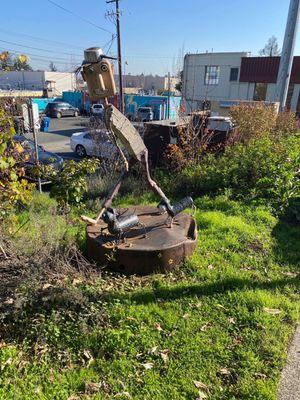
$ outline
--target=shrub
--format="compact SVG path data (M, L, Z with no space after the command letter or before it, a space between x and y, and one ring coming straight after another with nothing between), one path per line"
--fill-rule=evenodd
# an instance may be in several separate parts
M192 162L196 164L200 162L204 154L210 151L217 153L223 145L221 142L213 143L214 133L209 131L206 127L207 120L205 116L202 118L192 118L189 123L185 126L178 128L178 144L169 144L165 153L165 164L168 170L173 171L178 171Z
M24 156L22 147L15 143L12 138L14 133L11 120L7 116L4 110L0 108L0 219L4 218L18 203L24 204L28 204L32 196L34 185L28 183L28 181L23 178L24 172L22 166L22 162L24 162Z
M230 116L237 127L237 131L234 140L239 142L246 143L253 138L259 138L273 131L276 125L277 116L276 111L274 107L265 105L265 103L261 102L257 102L255 103L241 103L240 105L232 107L230 110Z
M286 135L297 132L298 127L298 122L294 113L290 111L286 111L278 114L275 127L273 131L276 136L282 135Z
M300 136L296 134L275 141L266 135L258 139L251 139L247 146L240 143L227 147L220 158L210 154L203 158L202 162L197 165L191 165L183 169L176 180L175 188L178 193L183 191L197 195L207 193L216 194L230 189L233 197L248 199L265 199L268 203L277 208L285 206L290 198L300 194L300 182L299 178L300 168Z
M50 194L57 200L60 206L71 205L79 205L83 200L88 188L87 181L87 176L95 173L99 165L99 159L85 159L79 162L71 160L66 160L61 171L57 171L48 166L43 170L43 175L48 176L53 183Z

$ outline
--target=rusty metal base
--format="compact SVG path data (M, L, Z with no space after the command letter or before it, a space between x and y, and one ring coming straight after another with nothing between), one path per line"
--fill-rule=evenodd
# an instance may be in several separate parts
M107 266L115 271L122 272L128 274L136 274L143 275L155 272L164 272L172 269L195 251L197 239L197 228L195 220L189 214L181 213L176 216L171 227L166 223L167 214L159 214L157 208L149 206L137 206L120 210L125 215L133 212L137 214L142 225L132 229L126 233L124 239L118 240L107 232L107 230L101 231L105 227L105 223L101 220L97 225L88 225L86 233L88 257L101 266Z

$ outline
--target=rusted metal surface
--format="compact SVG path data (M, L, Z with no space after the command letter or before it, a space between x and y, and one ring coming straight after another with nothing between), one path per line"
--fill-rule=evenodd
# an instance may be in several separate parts
M134 228L125 234L125 240L117 243L115 238L106 231L101 233L101 228L105 228L105 224L102 220L96 225L88 225L86 234L87 238L87 247L88 257L102 266L107 266L114 270L128 274L136 274L143 275L155 272L164 272L172 269L186 258L192 254L196 248L197 236L197 228L195 220L190 215L183 213L178 214L174 220L171 228L166 224L167 214L159 214L157 208L149 206L137 206L120 210L126 215L134 212L138 217L142 225Z

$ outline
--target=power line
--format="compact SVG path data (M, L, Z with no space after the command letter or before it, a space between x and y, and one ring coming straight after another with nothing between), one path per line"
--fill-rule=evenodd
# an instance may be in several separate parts
M173 56L168 56L152 55L126 55L127 58L153 58L168 59L172 59L175 57ZM182 58L182 59L185 57L179 57L177 58Z
M72 53L63 52L54 50L39 48L18 43L2 40L0 40L0 42L4 43L11 44L21 47L27 48L39 51L55 53L58 53L72 56L76 56L81 57L81 55Z
M12 35L26 37L45 43L44 42L52 43L57 45L71 47L82 50L82 47L77 45L69 44L71 43L66 43L54 40L47 39L30 35L24 33L9 31L5 30L0 28L0 32L7 33L5 34Z
M85 18L84 18L70 10L58 4L52 0L47 0L48 2L65 11L80 19L85 22L99 29L108 33L112 34L112 32L96 24L91 21L90 21Z
M109 46L109 48L108 53L110 49L114 40L115 40L116 36L117 35L113 34L111 39L105 44L102 46L102 49L105 49L105 47Z
M52 61L58 64L71 64L71 61L67 59L59 58L50 58L45 56L33 54L34 53L27 53L26 51L26 55L30 56L29 58L33 60L42 61L49 63ZM16 56L21 54L17 50L11 49L5 49L3 47L1 51L7 51L11 54Z
M26 51L26 55L36 57L50 61L64 61L70 63L70 59L68 58L58 57L54 57L47 55L36 54L29 52ZM5 48L1 46L2 51L7 51L16 55L20 55L21 54L20 50L18 50L10 48ZM77 61L76 59L75 61Z
M116 37L116 35L113 35L113 37L109 43L110 43L110 44L107 50L107 54L109 54L111 48ZM106 47L105 45L104 47Z

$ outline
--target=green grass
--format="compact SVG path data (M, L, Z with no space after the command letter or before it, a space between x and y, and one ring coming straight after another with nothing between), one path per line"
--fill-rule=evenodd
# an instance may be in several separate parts
M200 198L196 200L197 210L195 214L199 229L198 249L187 262L172 273L141 277L128 277L107 274L83 280L51 280L51 287L43 282L25 283L17 289L12 313L3 317L5 327L0 344L0 399L132 399L171 400L204 398L213 399L275 399L280 371L286 359L287 347L299 315L299 288L300 228L290 226L272 216L269 210L263 207L253 207L230 201L223 195L216 199ZM127 204L132 203L131 198L126 198ZM205 385L199 389L199 381Z

